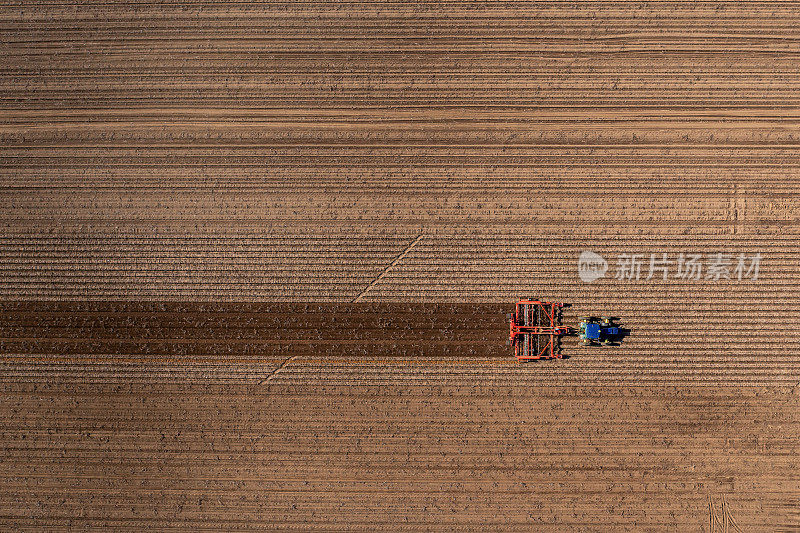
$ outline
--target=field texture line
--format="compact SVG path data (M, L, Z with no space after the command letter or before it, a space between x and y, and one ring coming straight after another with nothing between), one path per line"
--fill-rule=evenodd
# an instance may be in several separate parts
M299 356L295 355L289 357L285 360L263 380L259 382L259 385L264 384L268 382L272 379L285 367L292 361L296 359Z
M421 233L372 281L365 289L352 300L353 302L357 302L373 287L395 266L406 257L409 252L423 239L425 233Z

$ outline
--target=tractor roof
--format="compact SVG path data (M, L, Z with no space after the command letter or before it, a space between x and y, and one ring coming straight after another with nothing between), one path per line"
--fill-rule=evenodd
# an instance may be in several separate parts
M601 329L599 324L593 323L588 323L585 328L585 334L588 339L599 339Z

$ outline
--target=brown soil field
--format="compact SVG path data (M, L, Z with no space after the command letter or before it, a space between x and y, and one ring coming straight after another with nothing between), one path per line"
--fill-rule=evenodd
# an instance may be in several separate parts
M725 522L729 531L790 531L797 526L798 397L773 391L668 389L656 394L648 388L479 386L473 383L455 387L259 385L166 384L157 386L76 384L68 389L56 385L27 383L4 387L3 416L4 457L0 469L3 478L0 524L6 529L84 529L220 531L463 530L722 531Z
M753 333L729 331L743 318L738 315L694 306L689 317L673 316L677 309L640 306L635 315L621 317L623 326L631 331L618 347L580 347L576 335L562 337L560 353L565 359L520 364L511 356L506 315L514 305L470 303L251 303L247 304L170 302L7 302L0 304L0 347L3 353L1 380L100 383L200 381L217 383L266 382L289 385L408 384L431 386L469 383L540 386L568 385L768 387L799 390L797 355L777 343L789 337L775 326ZM579 316L593 313L576 305L563 310L562 323L577 326ZM663 327L672 333L665 342Z
M81 2L29 1L0 3L0 506L2 530L305 531L800 531L800 12L795 2L318 2ZM614 314L630 332L620 346L589 349L562 338L563 359L519 364L508 347L506 314L521 295L567 302L561 322L574 327L580 315ZM700 279L648 277L649 257L664 253L675 263L680 255L761 254L758 276ZM587 250L608 259L607 276L587 284L578 277L578 256ZM643 259L641 279L616 279L617 258L633 254Z

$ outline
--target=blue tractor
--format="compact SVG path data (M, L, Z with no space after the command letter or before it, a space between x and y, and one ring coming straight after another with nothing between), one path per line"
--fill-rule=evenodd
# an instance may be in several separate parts
M604 344L612 344L619 340L620 334L620 328L613 324L612 317L603 316L599 320L594 317L579 317L579 336L582 344L588 346Z

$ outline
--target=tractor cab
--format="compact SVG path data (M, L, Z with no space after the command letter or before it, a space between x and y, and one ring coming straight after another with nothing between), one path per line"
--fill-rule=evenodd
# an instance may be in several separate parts
M599 324L595 323L589 323L584 326L583 332L586 339L599 341L601 334L601 328Z

